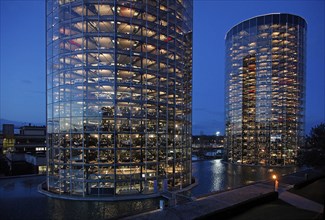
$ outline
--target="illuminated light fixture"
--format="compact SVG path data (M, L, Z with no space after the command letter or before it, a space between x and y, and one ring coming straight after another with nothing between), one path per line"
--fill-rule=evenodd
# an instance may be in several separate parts
M277 179L277 177L274 173L274 175L272 175L272 179L275 180Z

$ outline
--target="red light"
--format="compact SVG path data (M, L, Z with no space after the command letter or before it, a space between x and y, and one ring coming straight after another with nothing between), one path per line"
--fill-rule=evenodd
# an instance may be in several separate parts
M82 45L72 40L69 40L69 43L76 46L80 47Z
M173 38L172 37L168 37L168 38L164 40L164 42L168 42L173 40Z

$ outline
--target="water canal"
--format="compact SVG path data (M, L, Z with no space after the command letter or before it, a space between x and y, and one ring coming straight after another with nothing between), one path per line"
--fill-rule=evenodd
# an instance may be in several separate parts
M111 202L77 201L58 199L52 199L37 192L37 185L45 180L45 176L8 178L0 179L0 219L104 219L121 217L159 208L159 199L152 199L132 201ZM263 167L242 167L223 163L219 160L210 160L208 161L199 161L193 162L193 174L197 179L200 184L191 190L192 196L197 196L215 191L223 190L236 187L265 179L269 179L274 172L278 174L286 174L296 171L296 168L283 168L271 169Z
M298 171L298 167L274 168L263 167L243 166L239 166L231 164L222 163L220 159L214 160L198 161L193 162L192 167L192 171L193 175L198 181L199 185L191 190L193 196L198 196L203 194L207 194L216 191L220 191L228 189L235 188L240 186L245 185L258 181L271 179L272 174L281 175L292 173Z

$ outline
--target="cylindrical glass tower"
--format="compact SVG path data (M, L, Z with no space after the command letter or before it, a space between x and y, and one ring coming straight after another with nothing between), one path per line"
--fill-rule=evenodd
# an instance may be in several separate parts
M87 196L112 196L156 193L165 190L179 189L191 184L191 155L192 67L192 24L193 4L191 0L174 1L168 0L136 0L47 0L47 130L48 167L47 186L49 191L59 194Z
M304 19L295 15L278 13L259 16L245 21L233 27L226 35L226 65L225 69L226 77L226 149L228 161L240 164L285 166L296 164L297 151L303 142L304 130L305 87L306 51L306 34L307 26Z

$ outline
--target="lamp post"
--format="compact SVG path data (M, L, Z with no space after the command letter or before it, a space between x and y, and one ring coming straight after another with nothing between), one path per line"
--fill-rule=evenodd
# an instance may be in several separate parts
M272 177L272 178L274 181L274 191L277 192L278 190L278 183L277 176L274 174Z
M217 131L216 134L216 147L218 143L218 136L220 135L220 131Z

